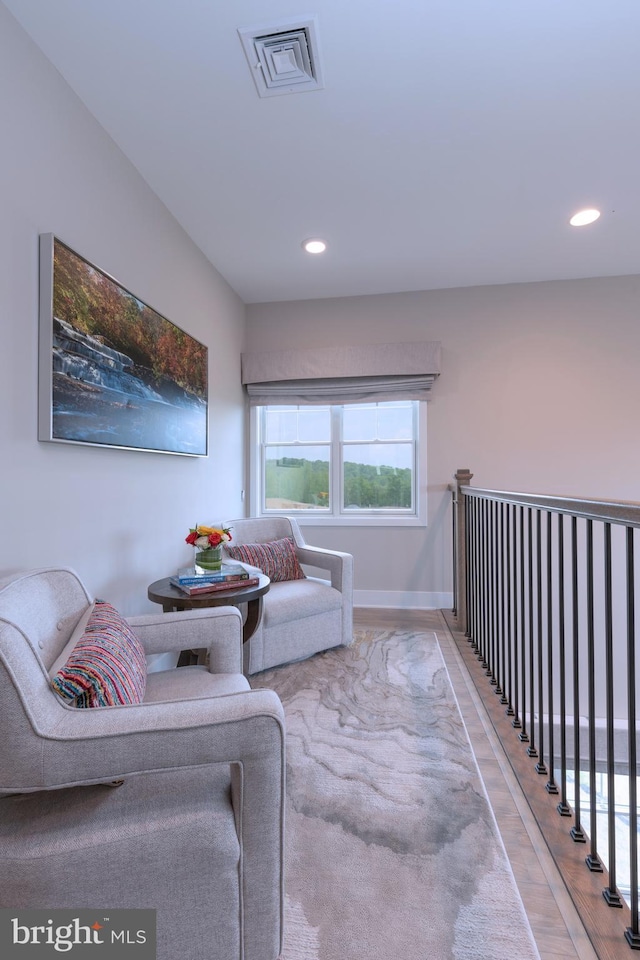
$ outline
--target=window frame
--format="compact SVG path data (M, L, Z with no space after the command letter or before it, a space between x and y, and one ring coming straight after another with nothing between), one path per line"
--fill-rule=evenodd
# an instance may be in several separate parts
M337 490L337 495L333 498L337 503L339 512L320 514L314 510L296 509L285 511L305 526L426 526L427 510L427 442L427 401L415 401L417 407L414 423L414 509L410 511L394 512L387 509L361 510L345 513L341 503L342 497L341 471L344 441L342 435L342 418L336 410L345 404L322 404L331 407L331 452L330 485L332 492ZM300 404L275 404L251 406L249 413L249 439L250 443L249 474L250 510L253 517L266 517L282 515L282 510L263 510L262 505L263 463L262 412L266 406L300 406Z

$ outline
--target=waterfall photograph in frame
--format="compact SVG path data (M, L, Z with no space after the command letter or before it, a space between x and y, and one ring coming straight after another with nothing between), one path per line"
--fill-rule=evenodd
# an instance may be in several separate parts
M40 235L39 440L194 456L208 456L208 348L151 308L122 285L51 234Z

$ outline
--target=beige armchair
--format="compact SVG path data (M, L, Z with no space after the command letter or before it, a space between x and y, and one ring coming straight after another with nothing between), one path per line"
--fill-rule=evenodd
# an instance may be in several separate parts
M351 554L312 546L306 543L296 519L278 515L278 517L239 519L225 522L232 530L232 549L253 544L267 544L287 538L294 540L295 555L302 568L326 570L329 576L328 580L312 576L272 583L263 600L262 618L244 650L244 671L248 675L282 664L306 658L318 652L340 645L350 645L353 640L353 559Z
M190 666L148 674L142 703L81 709L66 702L51 688L51 669L64 657L77 624L92 601L78 577L70 570L49 568L0 580L0 908L144 908L157 910L158 960L275 960L281 950L283 892L284 731L282 706L274 691L251 691L241 671L241 615L232 607L137 617L128 621L148 654L204 647L209 649L209 666Z

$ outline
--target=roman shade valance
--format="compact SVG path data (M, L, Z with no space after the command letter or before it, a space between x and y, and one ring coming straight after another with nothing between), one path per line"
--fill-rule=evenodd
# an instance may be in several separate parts
M440 373L441 344L432 340L406 343L376 344L310 349L301 349L242 354L242 382L246 387L251 405L284 404L343 404L408 399L427 400L433 383Z

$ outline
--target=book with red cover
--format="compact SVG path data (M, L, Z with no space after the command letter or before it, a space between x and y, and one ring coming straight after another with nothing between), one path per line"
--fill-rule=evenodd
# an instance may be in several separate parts
M252 576L248 578L233 581L209 582L198 584L183 584L175 577L170 578L171 583L187 596L193 596L202 595L215 592L243 589L253 586L258 585L260 581L259 577Z

